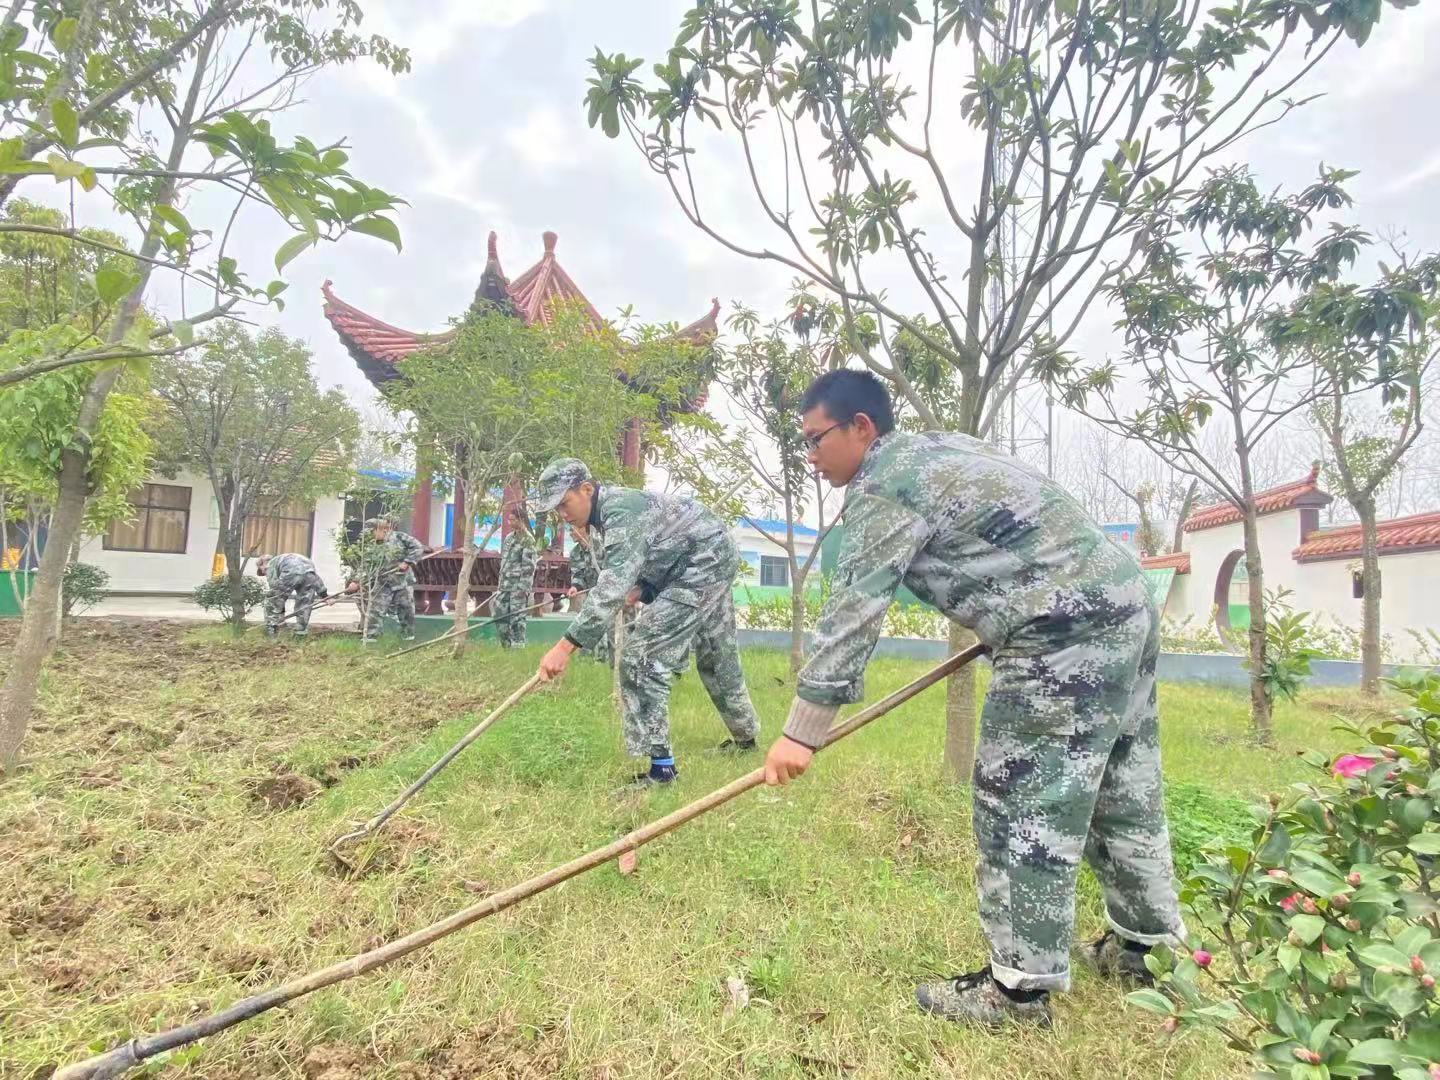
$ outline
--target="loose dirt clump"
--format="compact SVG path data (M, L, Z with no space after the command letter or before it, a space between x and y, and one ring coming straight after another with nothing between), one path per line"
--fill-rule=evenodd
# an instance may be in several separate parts
M311 1049L302 1063L302 1070L307 1080L364 1080L379 1071L379 1064L371 1054L360 1049L342 1044L321 1044Z
M498 1080L541 1080L559 1074L565 1058L561 1041L553 1028L535 1029L523 1027L503 1015L489 1021L428 1056L424 1062L401 1066L396 1074L409 1080L469 1080L478 1076Z
M284 811L301 806L323 790L321 783L311 777L286 771L278 771L269 777L251 783L250 797L253 802L271 811Z
M47 932L64 935L81 927L89 920L94 909L93 904L81 900L71 891L49 892L11 906L5 916L12 938L24 937L35 931Z
M407 866L413 857L429 848L437 839L436 831L418 822L401 820L389 823L375 836L343 848L338 853L348 865L327 858L324 864L344 878L355 879L393 871Z

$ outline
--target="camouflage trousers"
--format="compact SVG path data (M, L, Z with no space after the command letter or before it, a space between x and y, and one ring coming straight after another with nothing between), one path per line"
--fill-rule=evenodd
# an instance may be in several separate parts
M1159 640L1158 619L1147 604L1134 617L1078 643L1038 655L997 655L983 712L974 773L973 822L979 855L977 882L980 922L990 945L993 974L1001 983L1016 989L1068 989L1077 872L1083 856L1101 883L1109 925L1119 936L1146 945L1184 936L1178 907L1161 780L1155 674Z
M293 632L295 636L305 636L308 632L308 627L314 603L324 590L323 582L314 574L307 574L296 582L274 583L266 595L264 608L266 629L277 630L284 620L287 601L293 595L294 599L293 620Z
M751 741L758 735L759 723L742 674L736 639L736 620L730 582L702 589L666 588L637 614L622 647L619 666L626 752L634 757L668 753L670 746L668 703L672 682L686 666L692 645L701 682L734 739Z
M527 584L520 588L500 589L495 593L492 603L493 616L497 619L496 630L497 639L503 648L525 647L527 640L527 626L533 601L533 589Z
M366 603L363 639L369 641L378 637L383 619L388 616L394 617L404 637L414 636L416 616L412 581L408 580L408 575L394 574L380 579L369 592Z

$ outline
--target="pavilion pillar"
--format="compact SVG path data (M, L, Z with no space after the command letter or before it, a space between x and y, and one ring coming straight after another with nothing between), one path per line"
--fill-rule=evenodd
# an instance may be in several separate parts
M417 453L417 469L416 484L412 500L410 532L422 546L430 547L430 529L433 501L431 466L425 462L425 455ZM441 594L415 590L414 599L417 612L421 614L441 614Z
M502 493L501 527L502 543L514 526L515 519L520 515L525 496L525 490L518 475L513 474L508 478Z
M641 453L641 443L640 420L636 418L628 422L623 435L621 451L622 463L625 468L630 470L639 471L643 470L643 461Z

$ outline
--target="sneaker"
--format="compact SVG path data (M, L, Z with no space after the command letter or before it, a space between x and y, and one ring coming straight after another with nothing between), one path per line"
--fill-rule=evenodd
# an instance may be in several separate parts
M738 754L750 752L757 749L756 739L740 740L733 738L727 738L714 749L718 753Z
M1081 947L1081 953L1087 963L1103 977L1149 986L1153 985L1154 979L1144 962L1150 950L1148 946L1141 948L1121 937L1112 930L1107 930L1100 938Z
M278 637L278 628L270 626L264 626L264 637L267 639L274 639Z
M634 792L674 782L678 777L678 769L674 766L653 766L648 770L637 774L621 789L626 792Z
M407 642L413 642L416 640L416 636L413 634L402 637L402 641Z
M999 1028L1009 1022L1051 1027L1052 1019L1048 993L1043 993L1029 1001L1015 1001L992 978L991 969L988 965L980 971L937 982L918 985L915 994L918 1005L925 1012L953 1022Z

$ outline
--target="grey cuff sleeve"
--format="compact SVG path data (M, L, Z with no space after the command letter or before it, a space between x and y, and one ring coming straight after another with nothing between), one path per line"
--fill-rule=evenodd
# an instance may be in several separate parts
M792 702L783 733L786 737L813 750L818 750L824 746L830 728L840 709L839 705L816 704L797 697Z

